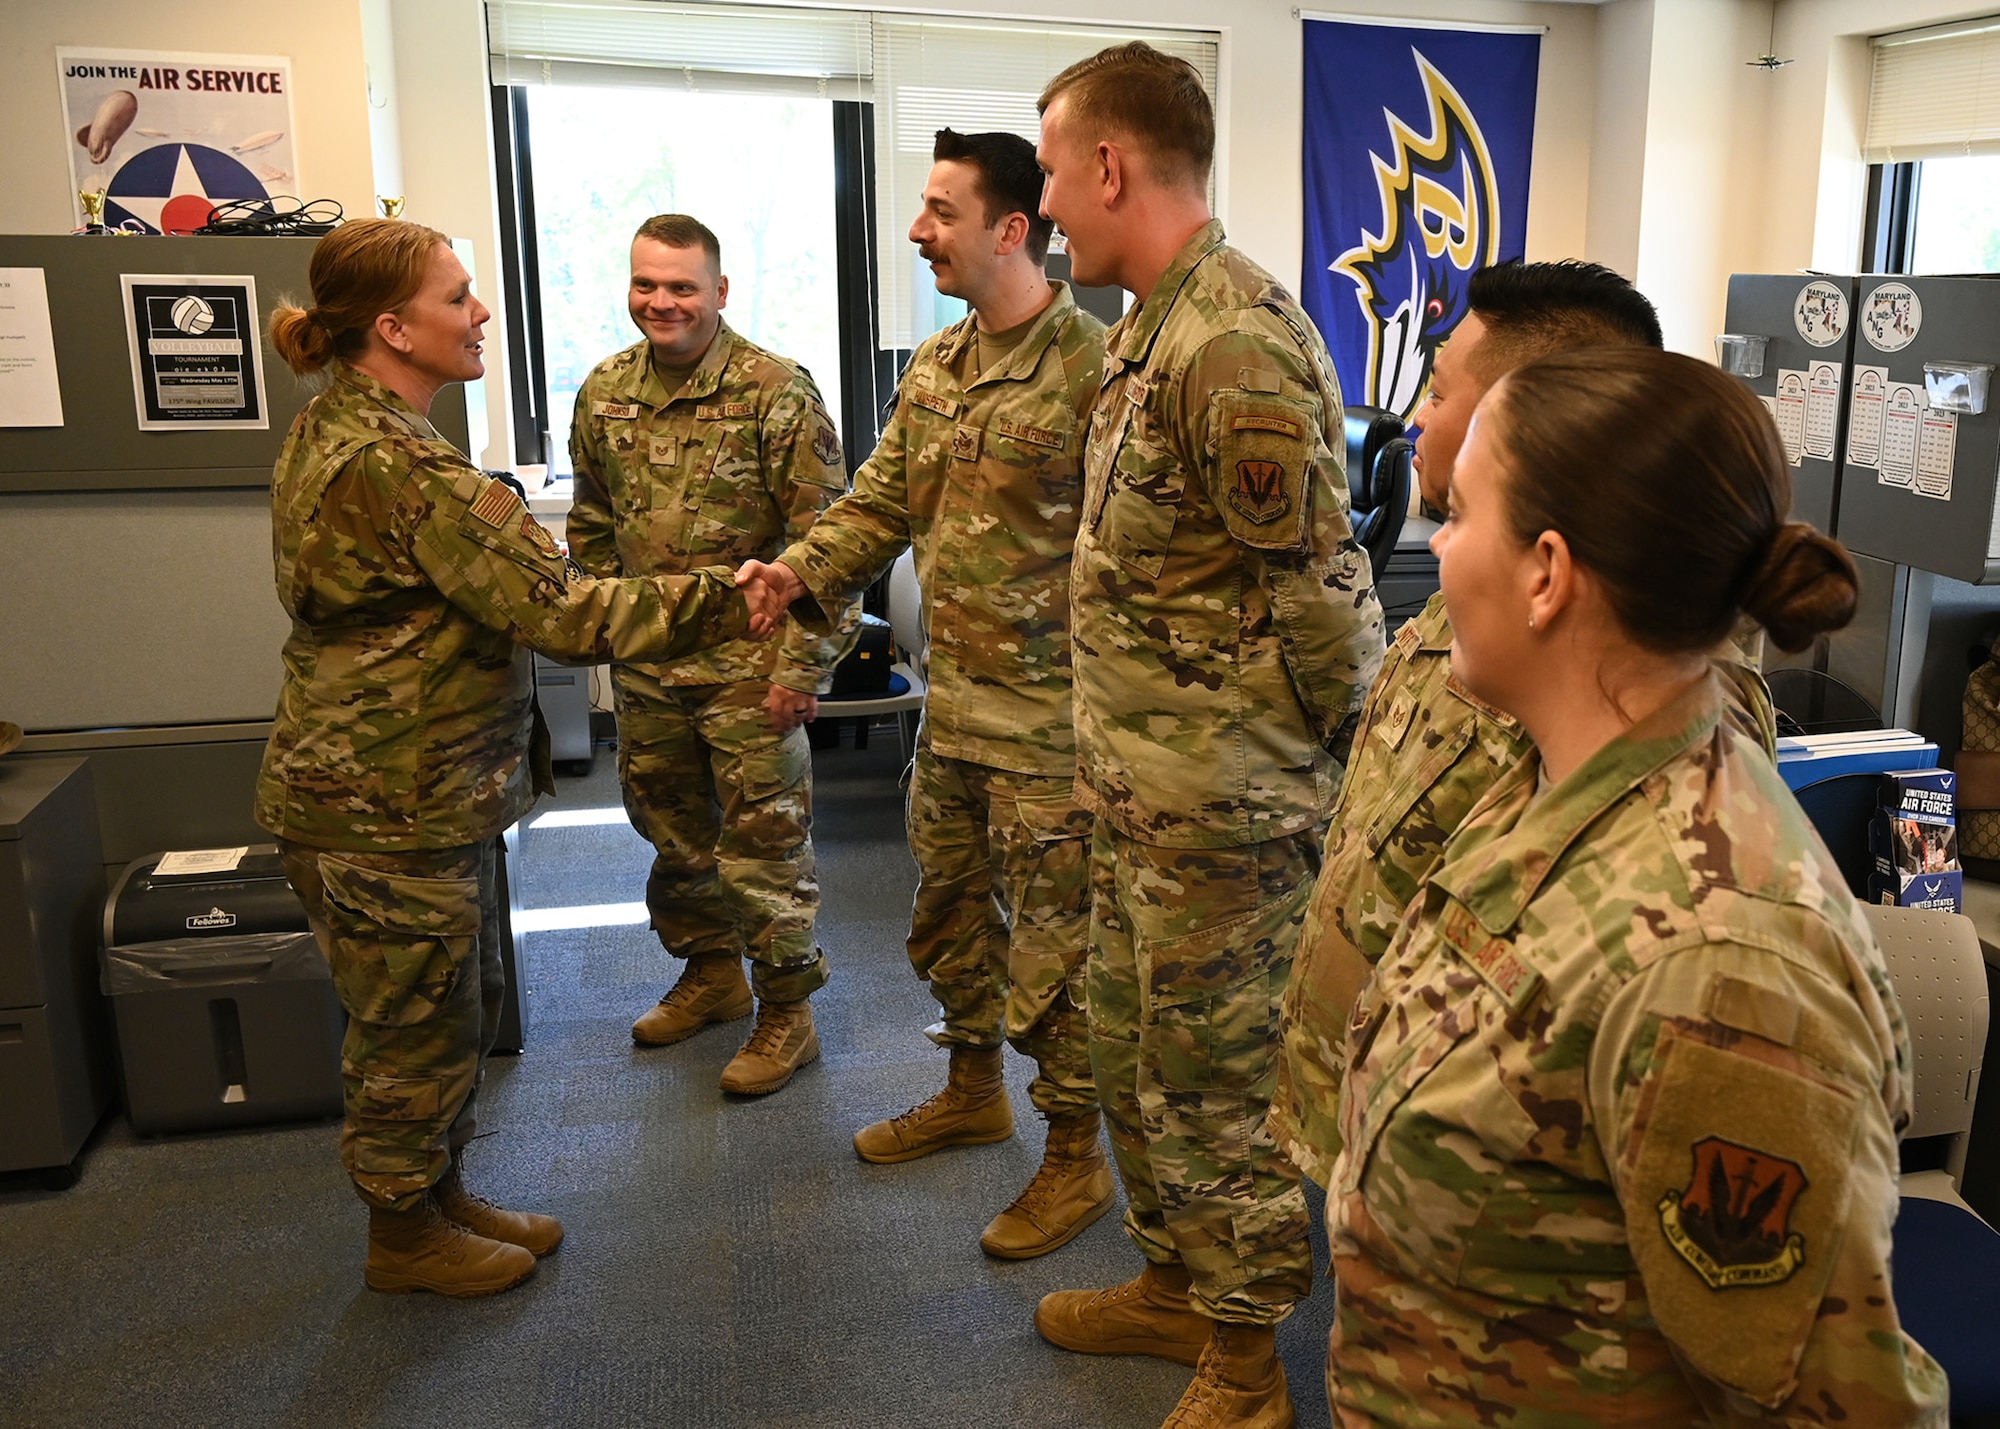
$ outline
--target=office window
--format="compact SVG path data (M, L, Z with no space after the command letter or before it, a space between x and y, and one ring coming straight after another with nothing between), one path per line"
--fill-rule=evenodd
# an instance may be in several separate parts
M2000 271L2000 155L1975 155L1966 157L1927 159L1918 166L1911 226L1911 257L1908 271L1917 274L1957 274Z
M831 101L813 98L684 92L662 87L607 87L553 84L527 88L533 152L532 178L548 412L555 475L568 474L567 428L577 388L596 362L639 339L627 313L629 239L644 218L669 211L691 214L717 232L730 289L722 317L742 335L809 368L831 411L840 412L840 315L835 270L834 158Z

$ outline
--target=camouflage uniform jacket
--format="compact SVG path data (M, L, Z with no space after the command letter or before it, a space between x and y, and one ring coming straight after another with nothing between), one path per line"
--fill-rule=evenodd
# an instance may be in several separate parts
M1434 594L1419 615L1400 627L1363 709L1283 1006L1284 1052L1268 1125L1294 1162L1324 1186L1339 1144L1337 1107L1346 1025L1368 967L1383 957L1422 881L1438 863L1447 840L1480 798L1530 748L1526 734L1512 717L1478 699L1451 672L1453 633L1441 593ZM1718 660L1730 722L1774 751L1775 725L1768 692L1754 668L1731 651Z
M957 375L976 334L972 315L921 343L903 375L893 416L873 455L856 475L854 490L831 507L806 538L781 555L822 605L871 582L909 545L915 554L929 642L926 740L942 756L1021 773L1067 777L1075 772L1069 615L1069 567L1080 507L1082 442L1103 359L1103 325L1076 305L1067 285L1056 283L1054 298L1007 356L968 384Z
M558 547L510 489L473 469L413 408L376 380L340 363L329 386L295 419L273 477L273 540L279 598L293 622L283 650L284 683L257 787L255 817L272 834L320 848L386 852L452 848L494 836L521 816L548 783L547 735L534 708L530 657L517 640L560 660L583 661L670 655L741 635L746 611L726 569L675 579L612 583L570 577Z
M1124 835L1160 847L1227 847L1270 840L1319 825L1332 806L1341 767L1327 745L1359 702L1382 656L1382 620L1364 555L1351 538L1339 390L1326 349L1297 303L1271 277L1225 244L1219 222L1193 235L1144 301L1113 326L1086 452L1084 512L1072 572L1080 795Z
M1874 940L1835 866L1761 750L1723 719L1713 676L1604 747L1555 787L1539 792L1540 759L1519 760L1467 816L1370 979L1350 1025L1341 1148L1327 1199L1337 1297L1328 1376L1339 1420L1562 1428L1609 1424L1755 1423L1942 1424L1944 1376L1899 1328L1889 1278L1899 1127L1908 1121L1909 1044Z
M571 554L585 571L600 576L682 573L700 566L769 559L788 541L801 536L847 484L836 429L810 376L802 368L743 339L725 323L677 394L666 391L644 340L597 365L578 391L570 437L575 493L566 528ZM858 620L858 602L834 613L832 634L811 632L793 621L771 642L736 641L665 665L641 667L670 687L766 679L796 691L825 694Z

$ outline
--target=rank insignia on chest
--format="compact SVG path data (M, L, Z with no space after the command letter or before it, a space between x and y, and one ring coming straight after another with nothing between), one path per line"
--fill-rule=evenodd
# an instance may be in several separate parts
M561 554L561 550L551 533L530 514L524 513L520 528L521 532L545 557L558 558Z
M502 482L488 479L470 507L470 514L489 526L497 529L507 524L522 505L519 497Z
M677 464L679 459L679 442L676 437L669 435L656 435L651 438L649 444L649 462L654 465L672 466Z
M594 415L607 418L629 420L637 417L638 411L636 404L599 401L593 403L592 410Z
M833 428L827 425L819 425L815 432L813 443L814 455L823 466L832 466L839 462L841 451L838 437Z
M1279 462L1247 459L1236 462L1234 483L1227 492L1231 506L1248 519L1259 524L1277 520L1291 509L1291 498L1285 488L1285 467Z
M976 460L979 453L981 432L977 427L961 424L955 428L952 443L952 455L954 459L968 461Z
M1712 1290L1773 1285L1788 1279L1805 1261L1805 1237L1790 1230L1792 1211L1809 1184L1802 1168L1795 1162L1718 1138L1706 1137L1692 1145L1693 1166L1686 1187L1665 1191L1656 1208L1665 1239Z

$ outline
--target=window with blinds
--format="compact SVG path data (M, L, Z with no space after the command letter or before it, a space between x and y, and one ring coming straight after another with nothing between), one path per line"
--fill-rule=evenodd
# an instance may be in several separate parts
M2000 153L2000 16L1876 37L1864 156L1872 163L1900 163L1966 155Z
M950 304L940 303L905 234L919 207L937 128L1012 131L1034 141L1040 127L1035 103L1048 79L1070 64L1110 45L1138 38L1194 64L1211 96L1216 96L1219 41L1215 33L869 12L642 0L486 0L492 78L495 84L653 84L732 93L800 94L873 103L876 144L877 303L883 347L910 348L951 316Z

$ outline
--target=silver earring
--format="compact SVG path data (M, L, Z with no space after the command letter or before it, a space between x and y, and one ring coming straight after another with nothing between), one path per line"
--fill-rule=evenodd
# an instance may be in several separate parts
M1532 630L1535 628L1536 624L1535 618L1531 615L1528 619L1527 624L1529 629Z

